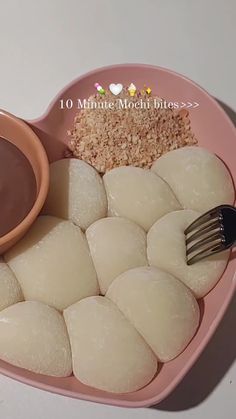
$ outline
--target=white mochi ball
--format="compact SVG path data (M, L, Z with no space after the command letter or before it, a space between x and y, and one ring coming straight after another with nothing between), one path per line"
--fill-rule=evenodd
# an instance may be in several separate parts
M106 216L107 212L107 200L103 180L93 167L83 161L76 159L63 159L50 164L50 184L48 196L44 208L44 213L50 215L65 219L72 220L75 224L79 226L84 230L95 221Z
M168 185L152 171L130 166L126 166L113 169L104 175L104 182L108 199L108 214L112 216L118 216L125 217L137 223L147 231L155 221L165 214L171 211L176 210L181 208L179 203Z
M169 184L182 206L187 209L192 209L200 212L204 212L212 208L221 204L233 204L235 197L235 193L233 183L229 172L223 162L212 153L202 148L194 146L190 146L171 151L160 157L153 165L152 170Z
M205 296L214 286L220 278L226 267L229 256L229 250L206 258L192 265L187 265L186 254L186 240L184 231L200 214L191 210L183 210L167 214L153 225L148 233L147 240L147 249L149 264L160 268L170 273L183 282L190 288L197 298Z
M64 221L54 217L46 216L41 216L36 221L24 238L5 254L5 259L15 274L22 288L25 299L40 301L62 310L82 298L99 293L99 289L95 269L90 254L86 239L80 228L69 221Z
M18 303L7 308L0 312L0 359L19 367L41 374L60 377L64 377L69 376L72 372L72 363L70 345L64 320L61 314L54 309L46 305L39 302L28 301Z
M116 276L129 269L134 267L147 265L146 238L146 233L142 228L133 222L127 219L119 217L109 217L100 220L91 225L86 232L86 234L91 254L97 274L100 287L102 293L105 294L109 286Z
M152 349L160 361L166 362L174 358L182 352L191 340L195 333L199 323L199 308L197 302L189 289L178 280L171 275L154 267L142 267L129 270L115 279L109 288L106 296L114 302L129 321L130 321Z
M23 295L19 284L15 276L8 266L0 256L0 311L11 305L23 300Z
M157 370L157 361L155 356L144 340L113 303L104 297L89 297L71 306L64 311L64 315L68 330L72 349L73 371L76 378L85 384L101 390L117 393L125 393L135 391L141 388L150 382Z

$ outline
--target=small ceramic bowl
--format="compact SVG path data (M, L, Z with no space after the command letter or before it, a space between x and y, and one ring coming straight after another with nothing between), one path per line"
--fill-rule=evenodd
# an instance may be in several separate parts
M8 233L0 238L0 254L2 254L18 241L28 230L40 212L45 201L47 195L49 184L49 166L46 153L39 139L32 129L24 122L16 117L4 111L0 110L0 137L5 138L13 144L23 153L30 163L32 167L35 176L37 188L37 195L36 200L31 210L21 223Z

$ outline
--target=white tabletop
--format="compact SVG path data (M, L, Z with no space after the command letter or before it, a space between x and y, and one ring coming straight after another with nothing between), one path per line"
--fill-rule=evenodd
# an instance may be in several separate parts
M235 36L236 0L165 0L39 0L10 0L6 1L0 0L0 107L26 119L34 118L40 116L56 93L69 81L88 70L101 66L117 63L132 62L148 63L170 68L186 75L205 87L208 91L230 107L226 109L235 121L236 115L230 108L236 108L235 76L236 72L235 49ZM134 415L138 418L174 418L218 419L235 417L236 405L236 336L235 332L236 314L236 298L229 310L215 336L196 365L172 395L164 402L152 409L122 409L75 400L34 389L0 375L0 417L12 419L35 419L114 418L132 419Z

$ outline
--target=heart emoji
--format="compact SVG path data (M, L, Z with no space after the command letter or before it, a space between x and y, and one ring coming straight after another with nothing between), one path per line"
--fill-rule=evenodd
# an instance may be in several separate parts
M123 85L119 83L117 84L112 83L112 84L109 85L109 90L110 90L112 94L117 95L120 93L121 93L122 89L123 89Z

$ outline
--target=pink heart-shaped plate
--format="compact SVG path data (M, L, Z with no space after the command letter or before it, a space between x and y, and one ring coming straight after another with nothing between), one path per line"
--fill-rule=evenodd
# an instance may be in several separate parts
M145 85L151 86L153 93L173 102L195 102L200 105L193 109L189 108L192 128L196 135L200 145L215 153L225 162L236 184L236 131L231 121L215 99L195 83L183 76L169 70L153 66L137 64L129 64L106 67L90 72L69 84L56 96L43 116L35 121L27 121L43 143L50 161L54 161L63 157L68 137L67 132L72 126L76 111L77 98L85 99L95 92L94 84L97 82L107 89L111 83L120 83L127 87L132 81L140 90ZM232 297L236 287L236 260L234 252L222 277L215 287L200 303L202 318L201 324L195 336L184 352L175 359L168 363L163 365L159 373L150 384L136 392L127 394L112 394L96 390L82 384L72 376L67 378L55 378L35 374L0 361L0 372L8 376L36 387L64 395L96 402L128 407L142 407L156 404L169 395L190 369L206 346L219 324ZM71 109L61 109L60 105L62 98L64 103L70 98L74 105Z

